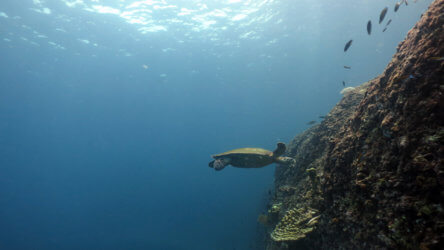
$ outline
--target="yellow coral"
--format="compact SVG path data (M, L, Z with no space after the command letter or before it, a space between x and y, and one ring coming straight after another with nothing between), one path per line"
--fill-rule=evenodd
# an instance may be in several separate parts
M276 203L274 204L273 204L271 208L267 211L271 214L274 214L279 213L282 206L282 203Z
M308 209L301 208L299 209L293 209L289 210L278 224L271 234L271 238L275 241L295 241L301 239L305 237L307 233L313 231L314 227L318 221L318 217L313 217L316 212Z

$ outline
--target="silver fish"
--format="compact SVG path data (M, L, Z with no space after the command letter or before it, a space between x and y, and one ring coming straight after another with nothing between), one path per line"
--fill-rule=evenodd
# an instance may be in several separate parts
M367 24L367 29L368 35L371 35L372 25L371 20L369 20Z
M394 11L395 12L397 12L401 4L402 3L398 2L395 4Z
M383 21L387 13L388 9L386 6L381 12L380 15L379 20L379 24Z
M349 40L345 45L344 50L345 53L349 48L351 45L353 40Z

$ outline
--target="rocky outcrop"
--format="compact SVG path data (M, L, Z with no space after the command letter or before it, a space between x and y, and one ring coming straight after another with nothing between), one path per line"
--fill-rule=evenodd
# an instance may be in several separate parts
M295 138L289 145L287 154L296 159L296 165L291 167L278 166L275 175L275 194L271 202L267 220L270 235L267 241L266 249L355 249L370 248L435 249L444 244L444 61L438 58L444 56L444 0L436 0L399 46L387 68L380 76L346 93L321 124L314 126Z

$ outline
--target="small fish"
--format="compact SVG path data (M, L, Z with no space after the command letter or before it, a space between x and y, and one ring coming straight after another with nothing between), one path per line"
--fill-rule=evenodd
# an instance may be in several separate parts
M412 80L417 79L413 74L411 74L405 77L404 78L402 82L404 83L408 81L408 80Z
M394 11L395 12L397 12L402 2L398 2L395 4Z
M327 117L325 116L319 116L319 118L324 119Z
M311 121L310 121L306 124L308 125L312 125L316 123L317 122L313 120Z
M406 0L404 0L405 5L408 6L408 1Z
M386 27L391 24L392 20L393 19L389 19L386 25L384 26Z
M416 79L416 77L412 74L408 75L404 75L397 79L397 80L403 82L401 83L405 83L407 80L412 79Z
M349 48L351 45L353 40L349 40L345 45L344 50L345 53Z
M431 57L430 60L437 61L444 61L444 57Z
M351 67L349 66L342 66L346 69L351 69Z
M382 32L385 32L387 29L387 27L385 27Z
M343 86L345 86L345 81L342 81Z
M367 24L367 29L368 35L371 35L372 25L371 20L369 20Z
M388 9L386 6L381 12L380 15L379 20L379 24L383 21L387 13Z

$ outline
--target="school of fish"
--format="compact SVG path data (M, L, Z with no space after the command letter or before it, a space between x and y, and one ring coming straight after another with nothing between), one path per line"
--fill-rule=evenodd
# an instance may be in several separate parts
M386 16L388 11L388 7L386 7L380 12L379 19L379 24L380 24L384 21L385 17ZM404 2L406 6L408 5L408 1L406 0L401 0L401 1L396 3L394 8L394 12L397 12L400 6L401 6ZM370 19L367 23L367 31L368 35L371 35L372 29L372 23ZM345 52L349 49L351 45L353 40L351 39L345 44L344 48L344 52ZM392 21L392 19L389 19L385 26L383 30L383 32L385 32L387 28Z
M386 16L388 11L388 7L384 7L384 9L380 12L379 19L379 24L381 24L384 20ZM405 4L405 6L408 6L408 1L406 0L401 0L397 2L396 3L394 7L394 12L397 12L402 4ZM367 23L366 29L369 36L372 32L372 22L370 19ZM353 39L351 39L345 44L344 48L344 52L347 52L351 46L353 41ZM431 57L430 60L435 61L444 61L444 57L440 56L435 56L437 57ZM392 19L389 19L382 30L382 32L385 32L392 21ZM306 124L308 125L312 125L316 123L316 121L310 121ZM348 66L344 65L344 69L350 70L352 66ZM346 83L345 81L342 81L342 85L345 87ZM326 117L324 116L319 116L319 118L323 119ZM405 78L411 78L414 76L410 75ZM415 4L418 0L413 0Z
M384 7L384 9L380 12L379 19L379 24L381 24L384 20L386 16L388 11L388 7ZM401 0L397 2L396 3L394 7L394 12L397 12L402 4L405 4L405 6L408 6L408 1L406 0ZM373 21L369 20L366 27L368 35L371 35L372 31L372 22ZM351 46L353 41L353 39L351 39L345 44L344 48L344 52L347 52ZM392 21L392 19L389 19L382 30L382 32L385 32ZM433 57L432 60L442 60L443 57ZM351 67L349 66L344 66L345 69L351 69ZM345 86L345 81L342 81L343 86ZM417 0L414 0L415 4Z

